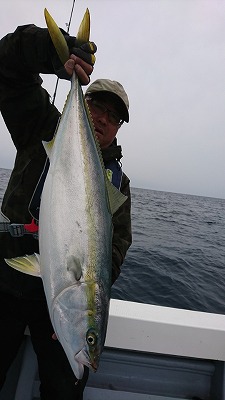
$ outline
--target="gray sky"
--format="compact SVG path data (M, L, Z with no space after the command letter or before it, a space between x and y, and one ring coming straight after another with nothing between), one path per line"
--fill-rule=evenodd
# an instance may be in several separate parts
M91 38L98 46L97 59L92 79L108 78L120 81L124 86L128 94L130 102L130 123L123 125L118 135L118 139L123 148L123 168L131 180L131 186L153 189L225 198L225 133L225 0L76 0L70 31L74 36L87 6L91 15ZM71 12L72 0L1 0L0 37L12 31L19 25L30 23L45 27L43 12L45 6L58 24L65 29ZM3 121L0 118L0 167L13 168L15 150ZM56 103L61 110L69 88L69 82L61 82ZM55 77L44 78L45 87L53 94L55 83Z

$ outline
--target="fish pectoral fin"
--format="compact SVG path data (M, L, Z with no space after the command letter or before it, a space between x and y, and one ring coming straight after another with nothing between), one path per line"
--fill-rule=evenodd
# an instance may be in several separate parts
M82 275L82 270L80 260L73 255L70 255L67 259L67 269L68 271L72 271L75 277L76 281L79 281Z
M106 186L108 193L109 203L112 216L127 199L127 196L126 196L122 193L109 181L107 177L106 178Z
M16 270L29 275L37 277L41 277L40 270L39 257L36 253L32 255L28 255L20 257L5 259L5 261L8 265Z

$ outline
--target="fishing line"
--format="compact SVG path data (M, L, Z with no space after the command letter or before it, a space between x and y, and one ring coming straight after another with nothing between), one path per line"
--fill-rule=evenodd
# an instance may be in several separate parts
M70 22L66 23L67 29L67 33L69 34L70 27L73 14L75 2L77 0L73 0L70 16L69 21ZM53 106L54 104L57 92L59 80L58 76L57 79L54 92L52 102Z
M67 33L69 33L70 27L71 22L74 8L75 2L75 0L73 0L73 2L70 16L69 23L65 25L67 25Z

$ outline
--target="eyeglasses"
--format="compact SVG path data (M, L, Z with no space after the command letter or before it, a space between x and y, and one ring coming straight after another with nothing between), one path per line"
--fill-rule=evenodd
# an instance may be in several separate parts
M91 103L92 110L99 116L100 116L106 113L107 111L109 121L112 125L119 126L121 126L123 122L123 121L117 113L109 109L103 104L99 101L90 97L86 97L86 100Z

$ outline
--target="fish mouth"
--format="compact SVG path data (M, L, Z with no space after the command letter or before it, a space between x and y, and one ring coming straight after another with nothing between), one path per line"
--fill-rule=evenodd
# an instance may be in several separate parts
M98 362L94 361L92 363L91 362L89 366L90 368L93 372L96 372L98 368Z
M86 366L94 372L96 372L98 368L98 365L99 363L97 359L91 360L90 361L90 357L86 351L84 347L82 350L80 350L76 355L75 353L74 359L80 364L82 364Z

